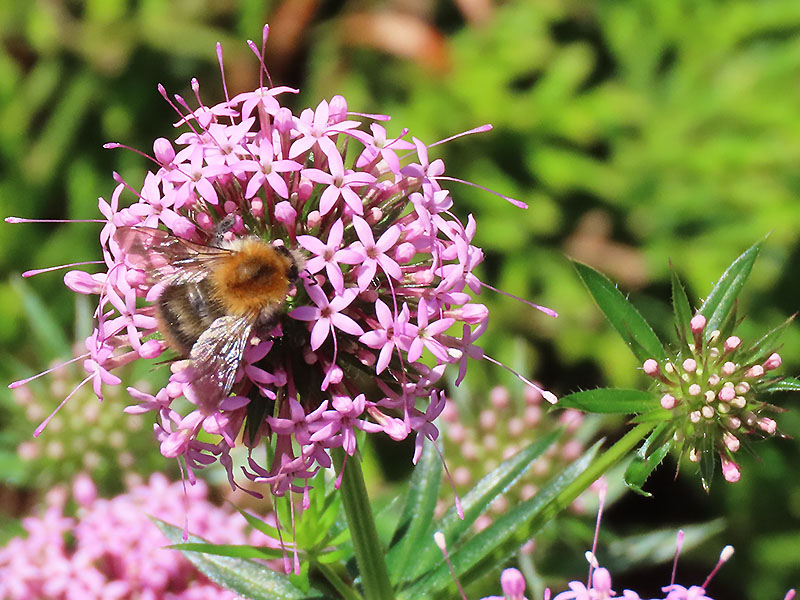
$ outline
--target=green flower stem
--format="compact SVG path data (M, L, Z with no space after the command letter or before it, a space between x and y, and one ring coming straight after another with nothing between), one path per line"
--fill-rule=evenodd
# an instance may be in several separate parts
M314 566L336 590L346 600L362 600L362 598L358 592L344 582L330 565L315 561Z
M642 423L634 427L605 452L596 458L583 473L582 473L544 508L536 520L541 523L547 523L568 506L595 481L619 461L626 457L655 427L656 423Z
M385 554L379 540L358 456L347 457L342 449L338 448L333 451L334 462L337 470L342 476L340 491L363 588L365 600L390 600L394 597L385 562ZM342 473L343 462L345 467Z

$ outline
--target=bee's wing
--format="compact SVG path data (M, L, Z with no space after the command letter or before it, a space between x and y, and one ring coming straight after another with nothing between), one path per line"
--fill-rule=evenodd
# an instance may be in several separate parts
M113 236L121 251L126 265L144 272L151 284L168 277L175 284L203 279L206 275L206 267L210 261L218 260L228 255L231 251L195 243L178 237L159 229L147 227L118 227Z
M249 341L253 320L249 318L225 315L216 319L206 331L200 336L191 349L190 357L197 372L197 377L194 383L195 389L204 394L213 394L217 400L228 396L232 387L245 350Z

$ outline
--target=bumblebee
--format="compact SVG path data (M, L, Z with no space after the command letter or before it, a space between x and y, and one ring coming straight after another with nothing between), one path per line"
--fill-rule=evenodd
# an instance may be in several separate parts
M158 327L166 342L181 358L189 358L196 371L193 386L196 392L206 400L218 400L230 394L244 353L254 329L265 329L274 323L299 275L304 261L299 253L268 243L256 236L241 237L229 243L221 242L223 236L213 238L219 245L203 245L176 236L162 230L148 227L118 227L112 237L119 247L126 265L144 272L150 285L162 284L163 288L155 304Z

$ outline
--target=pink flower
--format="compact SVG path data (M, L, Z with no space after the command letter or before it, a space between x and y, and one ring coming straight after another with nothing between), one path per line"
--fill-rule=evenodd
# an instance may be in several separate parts
M14 538L0 549L0 597L10 600L28 600L34 598L102 600L133 600L137 598L178 598L236 600L236 595L210 582L178 551L165 549L169 542L150 518L158 518L179 527L188 522L191 533L217 543L243 544L254 543L277 548L277 542L257 533L250 537L246 532L246 522L239 514L213 505L207 501L207 489L202 482L186 490L180 483L170 483L162 475L153 475L148 482L112 499L98 498L91 479L79 478L73 491L82 508L78 519L64 516L66 494L51 494L42 516L25 518L23 524L28 536Z
M365 333L358 340L371 348L380 350L376 364L376 373L379 374L384 371L389 364L394 350L403 347L399 339L405 335L405 327L408 322L409 311L408 306L404 305L400 315L395 317L387 306L382 300L378 299L375 304L375 311L378 322L373 329Z
M345 170L341 156L337 154L329 154L328 166L330 173L316 168L304 169L301 174L311 181L325 186L319 201L319 211L323 216L328 214L336 205L337 201L341 198L353 212L359 215L363 214L364 209L361 195L353 188L358 188L375 183L377 177L368 173Z
M354 244L354 251L358 258L354 264L359 264L357 270L357 283L360 290L365 290L375 275L378 267L389 277L396 280L402 279L402 272L396 261L386 255L386 252L394 248L402 232L401 227L397 224L390 227L383 233L377 242L375 242L372 230L365 220L357 216L353 216L352 223L359 237L360 245Z
M311 300L315 303L317 307L303 306L296 309L288 316L303 321L314 321L310 339L310 346L312 350L317 350L332 332L335 327L352 335L361 335L365 332L352 318L340 312L352 303L358 293L351 288L346 290L330 302L318 284L308 284L306 290Z
M470 215L464 225L450 210L455 201L441 185L445 162L428 157L429 146L419 140L388 139L384 128L376 123L389 117L348 114L346 99L337 96L295 115L280 103L280 94L297 92L289 87L258 88L212 107L202 105L196 80L197 109L181 98L175 105L162 87L160 92L179 114L177 123L189 129L172 141L160 137L154 144L153 166L140 186L118 184L109 203L101 200L100 209L106 221L100 238L107 272L94 275L72 272L67 283L78 293L98 293L97 326L87 342L86 367L99 396L103 385L119 385L114 368L142 357L175 359L168 383L153 395L131 390L135 403L128 412L157 412L156 436L163 454L185 460L189 474L219 459L235 482L230 454L246 428L248 445L271 444L271 462L264 466L251 459L244 473L250 481L268 483L277 494L304 489L301 483L330 462L331 447L355 452L355 430L386 433L396 440L416 431L418 445L439 435L434 422L444 405L435 389L447 365L459 363L458 383L465 377L467 358L484 356L475 342L486 329L489 311L470 296L482 287L474 272L484 257L473 241L477 225ZM246 318L222 302L221 313L206 330L180 344L158 329L163 319L162 293L188 282L198 287L191 301L202 305L208 274L195 264L197 255L216 253L254 235L291 256L299 280L266 309ZM122 246L120 227L155 227L188 257L171 260ZM211 351L186 351L211 331L235 331ZM261 399L278 404L275 413L251 409ZM120 202L121 193L138 189L130 207ZM446 334L451 326L461 331L460 339ZM396 151L408 152L401 167Z
M322 242L314 236L308 235L297 236L298 243L304 248L315 255L307 261L305 267L309 273L314 274L325 268L329 280L337 293L341 293L344 288L344 279L340 263L350 265L358 263L361 258L357 252L341 247L343 237L344 225L342 219L337 219L331 226L328 234L327 243Z
M263 138L256 143L257 151L253 153L259 160L243 160L239 165L245 172L251 171L255 174L249 179L244 198L253 198L261 190L271 189L275 193L282 198L288 198L289 191L285 178L280 174L295 172L302 169L302 165L293 160L276 160L273 146L268 139Z

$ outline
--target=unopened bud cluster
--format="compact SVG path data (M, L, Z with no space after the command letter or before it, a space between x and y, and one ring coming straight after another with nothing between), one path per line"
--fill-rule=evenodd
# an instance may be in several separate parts
M695 315L689 324L694 342L688 343L688 355L660 362L652 358L644 361L643 371L655 380L661 399L661 407L672 412L676 441L683 441L690 460L699 464L703 452L713 449L720 455L723 477L730 483L738 481L741 475L739 466L734 459L745 434L774 435L777 429L776 421L760 414L770 406L756 398L756 394L766 381L773 382L774 378L766 373L779 367L782 361L778 352L754 352L743 349L741 339L733 335L724 338L717 329L705 335L707 321L703 315Z
M460 409L455 401L448 398L442 414L442 439L444 455L457 493L464 494L474 487L479 480L536 439L561 427L565 433L537 459L514 486L498 497L475 523L476 532L489 526L495 518L506 513L508 508L532 497L554 475L580 456L584 449L584 444L577 436L586 417L582 412L572 409L555 412L546 411L548 404L537 389L525 386L521 399L504 386L497 386L490 391L489 400L477 414L473 425L464 409ZM453 504L449 484L442 487L441 501L437 509L440 514ZM572 509L580 509L574 503Z
M152 442L152 426L143 415L128 415L119 410L105 410L91 391L81 388L70 399L37 439L30 438L30 433L55 407L59 398L65 397L70 389L74 389L84 376L78 365L54 371L48 385L25 386L12 389L12 397L19 410L15 412L14 429L25 434L16 451L24 464L25 472L34 479L36 484L47 487L59 483L70 483L78 472L87 473L102 484L101 493L118 492L126 482L142 481L149 473L164 468L164 460ZM111 405L124 406L127 400L123 390L114 387L105 398Z

